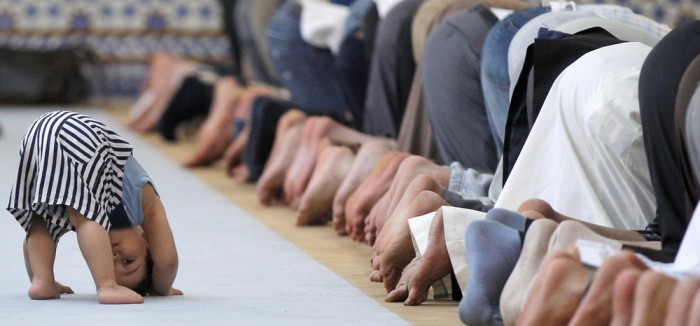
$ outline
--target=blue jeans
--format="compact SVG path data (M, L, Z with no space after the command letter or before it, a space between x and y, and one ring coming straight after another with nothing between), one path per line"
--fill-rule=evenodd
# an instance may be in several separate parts
M362 125L362 119L364 115L364 106L368 81L369 69L369 59L366 55L366 44L362 22L364 17L374 4L373 0L356 0L350 7L350 14L345 23L343 33L343 41L338 53L336 55L336 66L341 79L341 82L352 117L351 126L356 129L361 129Z
M291 93L293 102L302 110L311 114L328 115L338 117L344 117L348 111L348 105L345 99L332 54L328 49L322 49L311 46L302 39L300 28L300 22L301 6L292 0L288 0L280 7L271 20L267 28L266 38L273 66L280 77L282 85Z
M487 36L482 50L481 73L481 83L488 120L496 145L498 152L502 154L504 141L505 129L509 105L509 92L510 84L508 66L508 50L511 41L520 28L533 18L550 10L540 7L535 7L517 11L500 21L492 28Z

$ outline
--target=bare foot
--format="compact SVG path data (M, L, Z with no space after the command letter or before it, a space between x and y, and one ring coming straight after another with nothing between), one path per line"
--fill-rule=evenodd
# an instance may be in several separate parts
M360 186L361 182L367 178L384 154L395 148L395 143L385 140L375 139L363 144L359 150L348 173L333 199L333 226L335 230L339 235L346 234L345 227L346 222L345 205L348 199L356 189Z
M404 270L396 288L387 295L385 301L392 302L404 301L405 306L419 305L428 299L429 290L431 285L440 280L451 272L452 268L444 237L444 226L442 215L436 215L431 225L427 248L424 255L414 259Z
M269 158L256 186L256 190L258 194L260 201L263 205L284 204L283 189L283 183L289 167L289 162L293 160L299 145L303 124L306 119L306 115L302 112L298 110L291 110L283 115L278 123L275 141Z
M379 201L374 205L367 216L366 220L365 233L365 241L368 245L373 246L375 242L379 227L380 229L384 223L387 217L383 216L378 216L383 213L379 213L386 211L386 207L389 203L389 198L388 192L383 194Z
M380 233L386 223L395 215L406 216L411 208L416 199L419 194L424 191L429 191L438 194L438 197L441 197L444 191L441 181L439 181L431 174L422 174L413 178L406 188L401 190L402 195L396 206L392 210L381 206L378 210L385 212L381 215L377 215L367 231L369 238L373 238ZM434 208L434 209L410 216L413 217L425 214L429 212L437 210L440 206ZM374 251L379 251L376 253L381 253L382 248L382 244L374 247ZM407 163L404 161L401 165L402 167ZM397 176L394 180L400 176L397 172ZM396 185L393 181L391 185ZM440 203L445 203L442 199ZM402 170L399 167L399 172Z
M243 183L249 182L251 178L249 168L245 165L239 165L235 167L231 170L231 175L234 180L238 182Z
M447 188L449 183L450 171L439 165L423 157L415 155L414 154L402 161L398 169L389 189L390 202L382 211L378 211L379 217L383 216L384 220L379 221L378 226L382 226L385 220L398 206L407 190L408 186L419 176L425 174L432 178L435 183L443 188ZM430 189L437 189L435 186Z
M137 124L147 113L150 110L159 94L166 89L168 83L169 69L176 64L176 58L166 53L159 52L152 55L149 65L149 73L142 87L141 93L136 101L131 107L129 111L129 125Z
M522 308L525 303L531 283L535 279L542 262L548 251L548 244L552 235L559 224L549 219L543 218L534 221L530 226L528 230L523 244L523 248L519 259L503 289L499 305L504 324L510 325L514 325L522 311Z
M373 253L372 266L374 270L379 272L380 277L372 277L372 281L382 281L387 292L394 290L398 281L402 271L415 255L411 239L410 231L407 220L410 218L423 215L437 210L446 203L441 196L434 192L430 191L423 191L418 195L407 205L408 209L393 214L381 232L373 248Z
M692 325L690 318L691 311L700 311L700 304L700 296L697 296L700 290L700 278L695 278L691 277L680 282L676 287L668 304L668 313L664 325Z
M119 285L115 285L114 287L102 287L98 289L98 301L102 304L139 304L145 302L142 296L130 289Z
M571 323L578 325L600 325L609 324L612 318L613 296L613 286L616 278L623 270L632 269L643 269L647 267L638 259L634 253L627 251L623 251L618 254L607 259L601 267L596 272L595 277L578 308L571 318ZM655 306L655 310L661 307ZM671 292L668 292L669 297ZM661 310L656 311L661 312Z
M659 272L651 271L645 271L641 276L635 292L635 296L632 321L631 325L662 325L669 309L670 299L677 284L676 280Z
M70 294L74 293L70 287L62 285L61 283L55 281L53 282L44 282L40 280L34 279L32 283L28 292L28 296L33 300L42 300L59 299L62 294Z
M590 272L583 267L578 257L564 251L555 251L547 254L534 281L522 311L517 320L517 325L566 325L578 306L587 287Z
M154 129L162 115L165 111L169 102L177 91L185 77L195 72L198 65L194 62L182 59L163 53L158 53L153 56L148 77L146 88L131 110L128 126L135 131L140 132L146 132Z
M214 93L214 98L212 103L212 107L205 121L198 132L197 144L194 152L190 159L184 163L185 166L192 167L208 164L222 157L224 152L233 139L233 124L237 102L241 94L241 87L233 77L225 77L217 81Z
M297 214L297 225L303 225L316 224L320 222L324 223L328 221L331 213L333 197L347 174L354 159L354 155L347 147L341 146L330 146L325 149L320 156L319 160L308 187L301 198Z
M224 158L227 174L240 182L248 182L250 175L248 169L242 162L243 156L250 133L250 115L254 101L261 96L269 96L273 92L266 87L258 86L252 86L241 90L239 98L234 111L234 121L242 121L246 124L237 136L234 135L233 143L229 145L224 153ZM280 132L286 128L278 128L277 132Z
M284 186L285 197L294 209L297 209L298 201L306 188L315 166L317 157L318 149L321 139L328 138L334 143L360 144L373 138L344 126L328 117L310 117L305 124L299 151L291 165L289 170L290 172L285 179Z
M244 166L243 161L242 161L246 143L248 139L250 128L245 127L241 132L227 148L224 154L224 159L226 166L226 172L229 176L233 177L235 176L235 172L239 167ZM236 177L236 179L242 182L248 181L246 177L243 181Z
M616 279L614 284L613 291L614 296L613 301L613 316L610 323L611 326L622 326L631 325L633 311L635 292L636 286L642 273L640 270L630 269L621 272Z
M355 190L346 203L345 211L347 216L346 231L356 241L364 241L364 236L365 218L371 209L388 189L393 178L400 164L408 155L407 153L393 152L386 153L373 170L369 177L362 182L359 187Z

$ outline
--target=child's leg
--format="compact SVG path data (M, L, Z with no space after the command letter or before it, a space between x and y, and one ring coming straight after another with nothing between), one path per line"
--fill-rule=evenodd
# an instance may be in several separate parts
M27 241L25 240L23 244L23 248L25 264L26 270L30 280L30 283L33 279L33 275L30 264L28 249ZM66 286L62 284L57 281L55 281L55 286L59 294L72 294L74 293L72 289L68 286Z
M99 302L105 304L143 303L143 297L132 290L117 284L116 281L111 248L109 236L106 230L101 226L93 221L88 219L80 214L72 208L68 208L68 216L71 223L76 229L78 242L80 249L89 268L97 288Z
M34 216L31 225L28 236L24 243L25 263L31 284L28 294L31 299L37 300L56 299L60 298L61 291L57 288L54 276L53 269L56 251L56 243L50 234L44 222L41 218Z

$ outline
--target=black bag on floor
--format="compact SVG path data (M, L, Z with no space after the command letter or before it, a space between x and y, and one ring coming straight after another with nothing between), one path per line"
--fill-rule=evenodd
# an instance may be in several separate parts
M81 65L92 58L91 52L83 48L73 47L51 50L31 50L0 47L0 104L9 103L69 103L78 101L85 98L88 93L88 86L81 70Z

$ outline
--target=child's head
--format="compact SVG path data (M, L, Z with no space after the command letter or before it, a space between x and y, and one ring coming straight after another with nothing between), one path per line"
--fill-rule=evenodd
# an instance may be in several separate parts
M151 272L153 263L149 251L148 244L142 234L144 234L139 227L123 228L109 231L111 242L115 274L117 283L121 285L129 288L143 295L149 291L151 283Z

